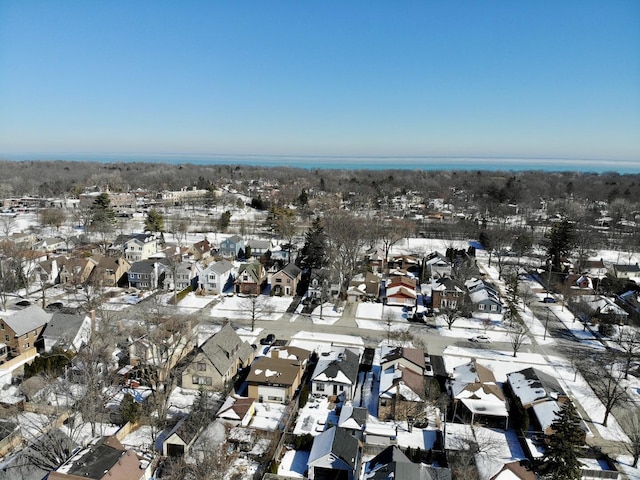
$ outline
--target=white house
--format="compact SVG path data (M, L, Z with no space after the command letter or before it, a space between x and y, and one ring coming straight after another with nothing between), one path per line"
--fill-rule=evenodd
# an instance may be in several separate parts
M227 286L233 287L232 280L236 273L237 269L232 262L223 259L223 260L216 262L210 264L199 273L199 289L209 292L216 293L222 293L226 285Z

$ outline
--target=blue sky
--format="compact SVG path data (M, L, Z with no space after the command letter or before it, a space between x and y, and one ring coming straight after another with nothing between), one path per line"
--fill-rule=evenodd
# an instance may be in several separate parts
M112 152L323 155L423 155L532 156L640 160L640 4L637 0L517 1L242 1L18 1L0 0L0 153Z

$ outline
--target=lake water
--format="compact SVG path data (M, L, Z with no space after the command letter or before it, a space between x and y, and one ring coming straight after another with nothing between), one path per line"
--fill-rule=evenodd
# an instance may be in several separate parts
M35 153L33 154L0 154L1 159L16 161L61 160L99 162L103 163L134 162L180 164L217 165L240 165L269 167L278 166L296 167L310 169L382 170L387 169L416 170L460 170L521 171L529 170L595 172L640 173L640 161L628 161L597 159L548 158L476 157L395 156L298 156L276 155L160 154L103 154L89 153L85 154L71 153L47 154Z

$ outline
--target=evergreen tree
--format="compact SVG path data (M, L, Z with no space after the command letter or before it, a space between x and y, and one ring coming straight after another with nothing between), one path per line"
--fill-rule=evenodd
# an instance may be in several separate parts
M553 480L577 480L581 478L581 465L578 459L577 447L581 446L584 442L584 432L581 427L580 419L572 402L567 400L562 406L557 418L551 425L554 432L549 438L546 452L539 472L546 478Z
M230 224L231 216L231 212L227 210L223 213L219 219L218 224L219 229L221 232L225 232L229 226Z
M155 209L151 209L148 213L144 225L144 230L151 232L164 232L164 219L162 215L159 211Z
M96 197L91 207L91 221L92 225L113 225L115 222L115 214L111 206L109 195L105 191Z
M141 412L140 405L136 402L134 398L130 393L126 393L123 398L120 404L120 411L125 421L133 423L137 422L140 417Z
M310 228L305 235L305 243L299 255L296 260L296 264L303 270L302 284L301 288L308 289L313 269L320 269L327 265L328 261L327 256L328 245L327 240L327 236L320 218L316 218L313 222Z
M575 228L568 220L564 219L561 222L554 224L547 238L547 253L551 259L553 267L557 270L560 270L560 266L563 259L569 255L575 246Z

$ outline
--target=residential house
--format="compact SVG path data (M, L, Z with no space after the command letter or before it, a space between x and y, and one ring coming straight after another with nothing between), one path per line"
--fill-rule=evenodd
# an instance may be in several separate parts
M364 478L368 480L388 480L392 479L413 480L430 480L434 479L447 480L452 480L451 470L445 468L441 468L428 465L421 463L412 463L397 445L390 445L375 456L364 466Z
M384 346L381 349L381 367L378 406L378 418L383 419L405 420L419 416L426 401L424 367L424 352L418 349Z
M629 314L630 318L634 319L636 321L640 321L640 295L635 290L630 290L616 297L616 303L622 307Z
M606 276L608 270L602 258L596 260L590 259L584 262L583 271L577 273L583 273L593 278L602 278Z
M220 242L219 253L222 257L236 259L241 250L245 250L245 243L243 239L238 235L233 235L225 239Z
M452 273L452 265L445 256L436 251L428 255L424 261L423 267L426 271L426 275L430 278L435 279L443 277L451 277Z
M222 293L226 291L233 286L234 276L236 269L232 262L224 259L220 261L211 263L201 271L198 277L198 285L199 289L207 293L215 294Z
M605 321L605 323L613 323L621 325L629 323L628 322L629 313L623 308L617 304L612 299L602 296L600 296L595 300L587 302L589 306L594 312L593 317L595 321Z
M415 348L390 346L386 346L381 348L380 367L384 370L394 366L400 366L411 370L420 375L424 375L426 363L425 362L425 354L423 350Z
M181 291L191 286L197 285L197 271L194 267L195 263L190 261L182 261L178 263L173 262L165 269L164 286L164 290L174 290Z
M282 296L292 296L296 295L298 284L301 279L301 269L293 263L289 263L283 268L271 276L271 291L273 295Z
M158 371L158 380L163 382L165 375L193 350L195 338L194 327L190 321L175 318L171 318L154 325L147 325L142 329L147 331L137 338L131 338L129 349L129 361L131 365Z
M638 263L633 264L615 264L610 267L609 272L610 273L617 278L622 279L628 279L640 277L640 267Z
M224 403L217 412L216 417L240 425L244 427L248 426L255 412L255 399L248 397L243 397L235 394L231 394L226 399Z
M379 296L380 292L381 279L379 275L371 272L364 272L366 273L357 275L350 281L350 288L356 288L362 293L362 297L377 300Z
M368 409L365 407L354 407L351 401L346 401L341 408L337 426L350 431L354 435L361 439L363 438L363 433L366 427L368 416Z
M59 279L60 271L58 265L58 258L53 257L39 263L35 268L35 275L41 282L46 283L53 285L59 283ZM8 268L7 266L2 268Z
M411 275L419 278L420 270L420 263L417 257L409 255L397 255L393 256L389 262L389 270L397 269L406 272Z
M20 355L33 349L42 332L46 325L50 320L52 315L46 312L37 305L32 305L22 310L0 312L0 342L4 343L9 351L9 356L14 357Z
M285 404L289 403L292 399L296 390L300 387L303 374L307 364L297 359L293 360L285 358L274 358L265 356L255 360L251 366L250 372L246 380L248 387L248 397L255 398L260 402L269 402Z
M416 307L417 297L416 284L414 279L401 276L392 277L385 287L385 304L391 306L400 306L410 308Z
M518 400L529 413L530 418L536 423L539 430L548 435L554 432L550 427L557 417L562 404L570 400L557 379L535 368L530 367L525 369L507 374L507 384L511 395Z
M147 458L139 457L133 449L125 449L115 436L102 437L92 442L86 447L77 452L58 468L48 474L48 480L76 480L81 478L91 480L101 480L111 478L122 480L142 480L149 479L152 473L153 463Z
M235 285L236 293L251 295L259 295L262 291L266 282L267 278L266 272L263 265L257 261L252 263L242 263L238 270L238 275L235 281Z
M454 368L449 380L447 387L454 404L454 416L464 421L468 421L472 424L479 420L487 422L494 426L500 426L508 429L508 414L507 403L503 391L491 370L472 359L471 361Z
M359 475L362 453L362 446L359 440L344 429L335 426L326 430L314 438L307 464L308 468L308 479L313 480L319 480L331 478L337 478L347 480L356 480Z
M159 251L159 242L155 235L150 233L143 233L139 234L135 234L123 242L123 252L125 259L131 263L137 262L148 259Z
M117 287L126 284L127 274L131 267L131 263L122 256L113 257L96 254L92 256L92 258L96 264L93 270L91 277L96 283L106 287Z
M321 353L311 378L311 393L317 395L325 395L333 397L343 395L345 400L350 400L354 398L358 375L359 365L359 354L345 347L339 348L334 348L330 351Z
M246 256L248 250L252 257L257 258L265 254L271 250L273 246L270 240L251 239L246 242L245 253Z
M202 261L212 256L213 246L206 237L200 241L195 243L188 248L187 253L190 257L197 261Z
M95 260L90 257L77 257L71 258L59 257L57 258L59 270L59 283L63 285L76 286L80 286L86 282L96 266Z
M483 280L474 278L465 282L465 285L469 292L469 297L476 311L487 313L502 313L503 306L500 300L498 292L491 284Z
M365 264L371 268L373 272L381 272L385 262L385 253L379 247L374 247L365 252L364 260Z
M189 453L190 448L195 441L201 428L202 427L197 425L188 417L179 420L172 430L167 435L162 442L162 455L165 457L181 457Z
M464 300L465 290L451 278L447 277L442 277L435 280L432 284L432 305L434 309L437 309L449 307L454 309L459 307Z
M68 350L79 351L82 346L88 344L91 337L92 330L95 322L95 311L89 315L77 314L67 314L54 312L45 327L41 335L42 340L44 344L43 348L45 352L50 352L52 349L57 348L67 351Z
M154 290L162 286L166 275L167 263L165 259L160 259L156 260L144 260L134 262L127 273L128 282L129 286L143 290Z
M182 374L182 384L183 388L215 390L230 384L239 371L249 366L254 359L255 351L247 342L241 339L229 323L225 323L221 329L203 344L195 349L195 356Z
M38 250L43 251L49 253L62 253L67 252L67 247L69 246L71 250L74 245L68 245L65 239L58 237L50 237L35 242L32 247L34 250Z

